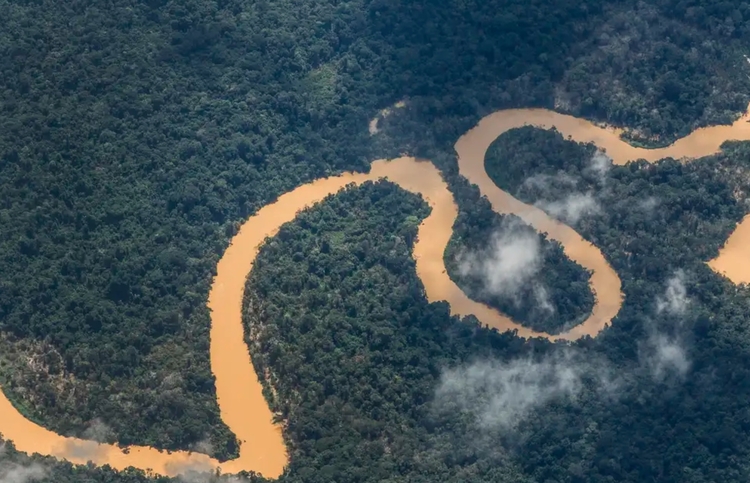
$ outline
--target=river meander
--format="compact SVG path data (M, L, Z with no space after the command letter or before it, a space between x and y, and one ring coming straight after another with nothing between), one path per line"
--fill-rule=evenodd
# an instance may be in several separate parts
M311 182L279 197L245 222L219 262L208 301L211 310L210 353L221 417L241 442L240 457L222 464L202 454L183 452L161 452L153 448L136 446L125 448L62 436L44 428L22 415L0 390L0 433L21 451L52 456L80 464L88 462L121 470L131 466L163 475L176 475L189 469L204 470L220 468L223 473L235 473L242 470L254 471L270 478L280 476L287 462L287 454L280 427L274 423L244 341L241 312L244 284L263 241L277 233L282 224L293 220L299 211L318 202L349 184L386 178L407 190L421 195L433 210L421 224L413 252L417 271L430 301L448 301L454 314L462 315L473 314L484 324L501 330L516 329L521 337L539 336L551 339L575 339L585 335L595 336L617 315L622 302L621 281L599 249L584 239L571 228L551 218L539 209L521 202L494 185L484 169L484 155L492 141L508 130L526 125L555 129L576 141L595 143L619 165L638 158L654 161L664 157L695 158L716 153L725 140L750 140L750 126L747 115L730 126L717 126L700 129L662 149L636 148L620 140L620 130L600 127L590 122L544 109L515 109L496 112L486 117L458 140L455 146L461 175L478 186L497 212L516 214L538 230L561 243L568 257L593 272L589 283L597 301L588 319L568 332L554 336L534 332L517 324L493 309L469 299L446 274L443 256L458 211L452 195L437 169L429 161L404 158L374 161L369 174L350 173ZM716 259L708 263L737 283L750 281L750 231L750 222L743 222L732 235Z

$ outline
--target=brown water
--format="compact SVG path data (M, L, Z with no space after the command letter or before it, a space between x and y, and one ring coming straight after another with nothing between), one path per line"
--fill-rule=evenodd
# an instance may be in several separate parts
M255 471L271 478L280 476L287 461L287 455L280 428L274 423L244 341L241 311L244 284L263 241L276 233L282 224L294 219L299 211L316 203L347 185L386 177L409 191L422 195L433 210L420 226L414 253L418 272L430 301L448 300L455 315L474 314L484 324L502 330L515 328L522 337L541 336L551 339L573 339L586 335L596 335L617 313L621 305L620 281L599 250L570 228L552 219L539 209L522 203L495 186L484 171L484 154L495 137L513 128L529 124L544 128L556 127L562 134L581 142L592 142L605 150L618 165L639 157L652 161L669 156L677 158L705 156L717 152L721 143L729 139L750 139L750 127L745 116L731 126L718 126L701 129L665 148L652 150L635 148L620 140L618 130L602 128L587 121L541 109L502 110L486 117L456 142L460 173L477 185L499 213L514 213L551 238L560 241L569 257L593 272L590 283L597 299L591 315L584 323L558 336L537 333L520 326L491 308L469 299L448 277L442 258L458 212L452 196L437 170L431 163L408 158L375 161L369 174L348 173L310 183L283 195L245 222L220 261L208 301L211 312L211 360L221 417L242 443L239 458L222 464L202 454L183 452L161 452L153 448L133 446L124 450L117 447L58 435L24 417L0 391L0 433L21 451L53 456L79 464L90 462L121 470L131 466L163 475L177 475L189 469L202 470L220 468L223 473L235 473L241 470ZM717 259L709 262L715 270L723 271L734 281L750 281L750 257L744 247L750 239L750 223L743 223L731 237Z

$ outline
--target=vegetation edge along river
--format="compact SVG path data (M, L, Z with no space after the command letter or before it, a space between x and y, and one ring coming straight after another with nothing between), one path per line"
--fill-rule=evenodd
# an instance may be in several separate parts
M620 138L622 131L598 126L588 121L544 109L510 109L489 114L455 143L460 174L479 187L498 213L513 213L562 244L567 256L593 272L590 283L596 296L596 305L586 322L556 336L534 332L517 324L487 306L470 300L448 276L444 266L443 253L450 237L457 210L451 194L437 169L429 162L405 157L390 161L373 161L370 174L350 173L314 181L281 196L245 222L220 261L208 301L212 314L211 341L211 364L216 380L217 396L222 418L242 443L239 458L222 463L198 453L162 452L150 447L130 447L123 449L117 446L61 436L38 425L23 416L0 391L0 433L21 451L53 456L81 464L89 462L124 469L131 466L163 475L176 475L189 470L221 469L223 473L254 471L268 477L279 477L287 461L287 454L279 426L274 424L244 342L241 315L242 294L245 280L262 243L299 212L352 183L357 184L386 177L406 190L421 194L433 210L421 225L413 253L428 299L449 301L453 314L473 314L484 324L500 330L515 329L521 337L545 337L551 340L576 338L599 333L618 312L622 302L620 279L597 247L586 241L571 228L551 218L539 209L522 203L497 187L490 179L484 168L485 153L493 140L510 129L530 125L546 129L554 128L576 142L590 142L603 149L616 165L637 159L653 161L666 157L682 159L698 158L718 152L722 143L728 140L750 140L750 118L747 112L730 126L714 126L700 129L664 148L647 149L631 146ZM737 283L750 280L750 267L737 261L744 251L747 217L732 235L710 266Z

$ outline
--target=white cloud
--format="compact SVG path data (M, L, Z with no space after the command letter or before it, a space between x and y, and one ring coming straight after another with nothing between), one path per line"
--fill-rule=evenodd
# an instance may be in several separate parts
M177 463L170 463L166 465L166 469L169 473L178 475L177 478L186 483L207 483L211 480L216 471L208 461L203 461L191 460Z
M656 303L657 309L657 314L665 313L669 315L684 316L690 302L685 285L685 275L682 270L678 270L668 281L664 295L657 297Z
M549 299L547 290L541 283L535 280L543 264L542 246L538 234L516 221L505 221L501 230L493 234L489 249L481 252L463 252L458 254L457 258L459 273L463 276L480 277L485 293L498 296L507 296L519 304L519 293L523 287L534 284L533 294L539 307L547 311L555 310Z
M551 302L548 291L545 286L540 283L535 282L533 290L535 299L537 303L539 308L546 312L551 313L555 312L555 308Z
M660 203L659 199L653 196L650 196L640 201L637 205L637 208L644 212L650 216L654 214L655 210Z
M500 295L514 295L520 287L537 274L541 266L541 247L538 236L534 233L528 232L513 232L509 230L503 230L493 235L490 251L484 256L475 253L459 255L459 272L464 276L471 274L480 274L486 283L486 287L489 292Z
M27 483L43 479L47 476L47 470L39 464L35 463L28 465L23 465L13 462L9 462L5 463L0 463L0 483Z
M570 224L577 224L582 218L600 213L602 209L594 196L593 191L584 192L577 189L580 179L561 171L555 175L539 174L527 178L522 185L521 190L530 190L533 196L538 200L534 205L552 216ZM600 151L595 151L582 173L591 175L602 186L606 185L607 177L613 161L607 155Z
M547 190L551 188L574 187L578 185L578 180L564 172L560 171L555 175L541 174L537 174L525 179L521 188L543 190Z
M543 210L553 217L560 219L570 224L575 224L584 217L597 214L601 212L600 206L591 193L581 193L578 192L567 195L559 200L552 201L540 200L534 205Z
M99 418L94 418L89 424L83 435L83 439L90 440L102 443L111 442L113 439L114 434L110 427Z
M555 359L548 359L540 362L527 359L522 359L504 363L493 361L480 361L467 366L444 371L435 394L435 403L439 410L457 410L471 415L479 428L489 430L510 430L533 409L557 398L575 398L582 388L581 378L584 371L583 365L566 357Z
M191 445L191 450L211 456L214 452L214 449L209 438L205 436L203 439Z
M67 458L71 458L89 460L95 460L104 450L101 444L90 440L82 440L66 439L64 443L62 454Z
M646 330L648 334L646 341L641 344L640 351L641 362L650 370L654 379L660 381L666 380L669 376L674 375L681 379L685 377L691 365L687 352L684 328L690 302L685 285L685 273L679 269L667 280L664 294L656 296L655 319L646 321Z
M605 184L606 182L606 178L612 166L612 159L605 154L604 152L597 150L590 160L586 170L594 175L600 183Z
M651 367L654 378L658 380L664 380L670 373L674 373L681 377L685 376L690 367L690 362L687 357L685 349L678 340L667 337L662 334L656 334L650 341L653 350L651 362Z

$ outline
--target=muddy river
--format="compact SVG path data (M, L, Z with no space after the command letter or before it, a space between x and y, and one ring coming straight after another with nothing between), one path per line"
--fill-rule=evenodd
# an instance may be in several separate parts
M208 301L212 314L210 353L221 417L241 442L240 457L224 464L198 453L178 452L167 453L148 447L125 448L61 436L44 428L22 415L0 391L0 433L24 452L48 455L82 464L87 462L122 469L132 466L158 474L173 476L189 470L206 470L220 468L223 473L251 470L272 478L280 476L287 462L287 454L280 427L272 422L273 416L262 394L262 387L252 366L247 346L244 342L241 312L244 284L264 239L277 233L281 225L294 219L299 211L316 203L350 183L386 178L407 190L421 195L432 208L432 213L421 223L413 255L429 301L449 301L453 313L461 315L474 314L484 324L501 330L515 328L521 336L541 336L553 339L574 339L587 334L594 336L617 314L622 300L620 280L599 250L569 227L552 219L539 209L522 203L494 185L484 170L484 156L491 142L507 130L525 125L534 125L545 128L555 127L564 135L581 142L593 142L601 148L619 165L638 157L653 161L664 157L691 158L716 153L723 141L730 139L750 140L750 127L745 116L732 125L699 129L668 147L660 149L635 148L620 140L618 130L603 128L583 120L542 109L502 110L486 117L456 142L460 173L479 187L498 213L514 213L539 230L562 244L567 256L593 272L590 283L596 298L595 308L584 323L558 336L536 333L518 325L493 309L469 299L448 277L443 260L444 251L451 236L457 209L451 194L437 169L430 162L407 158L374 161L370 174L347 173L309 183L281 196L245 222L220 261ZM750 222L741 225L730 238L718 257L708 264L737 283L750 281L750 249L750 226ZM377 123L370 126L372 134L377 134Z

